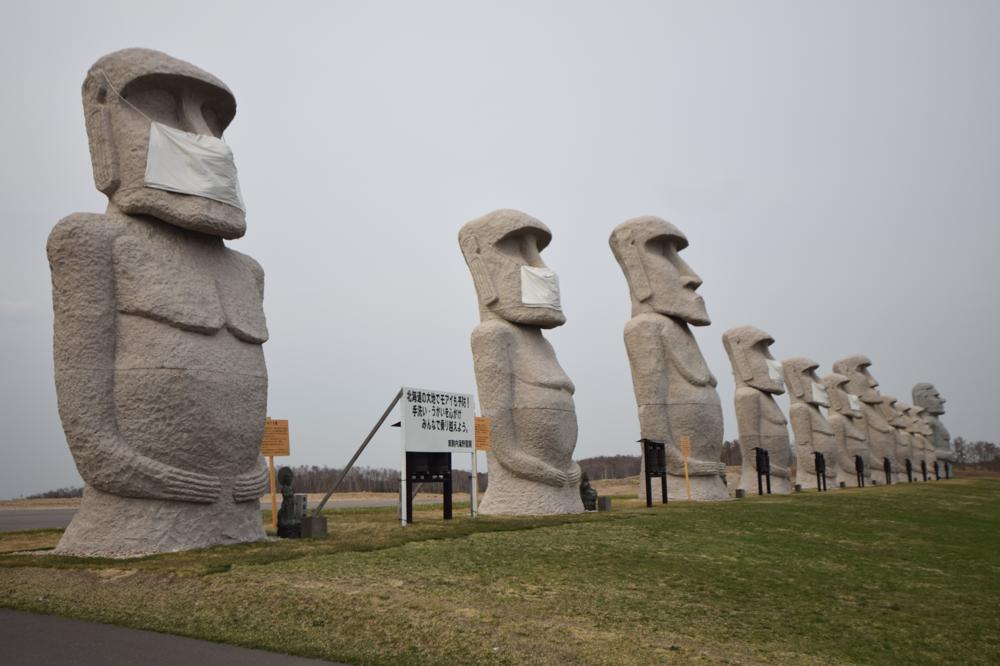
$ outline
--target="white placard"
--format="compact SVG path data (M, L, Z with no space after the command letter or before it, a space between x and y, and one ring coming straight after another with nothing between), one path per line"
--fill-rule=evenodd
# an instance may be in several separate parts
M403 446L405 451L416 452L461 452L470 453L474 450L475 438L475 405L472 395L403 387L400 403Z

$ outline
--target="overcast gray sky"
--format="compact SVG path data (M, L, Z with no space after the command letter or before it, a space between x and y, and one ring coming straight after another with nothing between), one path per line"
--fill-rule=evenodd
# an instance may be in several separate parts
M634 216L653 213L676 223L691 239L685 258L700 275L712 325L694 331L720 386L728 438L736 437L731 373L719 336L732 325L753 324L773 334L775 357L809 356L826 372L843 355L865 353L885 391L907 401L914 382L931 380L948 399L945 421L953 436L998 441L1000 282L1000 3L890 1L782 2L569 2L150 3L19 3L6 7L0 27L0 72L5 90L0 122L0 360L0 498L80 483L59 426L52 376L50 280L44 252L47 233L61 217L76 211L103 211L107 201L93 187L79 89L88 67L103 54L132 45L155 48L198 65L226 81L236 94L239 113L225 136L235 153L248 210L248 234L230 245L257 258L265 269L270 416L291 420L293 464L343 465L400 384L474 393L469 335L479 320L473 288L455 238L462 223L499 207L518 208L546 222L555 236L543 257L560 276L567 324L547 335L577 389L578 457L635 452L638 423L621 330L630 315L626 284L606 242L613 225ZM398 430L378 437L358 464L397 466Z

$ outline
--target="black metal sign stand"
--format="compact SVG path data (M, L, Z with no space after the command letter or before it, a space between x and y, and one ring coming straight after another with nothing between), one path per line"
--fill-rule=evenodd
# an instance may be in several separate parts
M646 507L652 507L652 477L659 477L661 482L662 504L668 503L668 493L665 448L665 444L643 438L638 441L642 444L642 449L644 465L644 479L646 495Z
M412 523L413 483L443 483L443 519L448 520L452 519L452 489L451 452L406 452L406 486L404 499L405 503L405 514L407 524Z
M940 476L940 469L938 461L935 461L933 467L934 474L935 476L935 480L939 481L941 477Z
M767 494L771 494L771 480L769 460L769 451L761 447L755 447L756 464L758 487L758 495L764 495L764 490L763 481L766 480L766 490Z
M892 481L891 474L891 462L888 458L884 458L884 467L885 481L886 485L891 485Z
M909 483L913 483L913 474L912 463L910 459L906 459L905 462L907 478Z
M859 455L855 455L855 465L857 480L857 485L862 488L865 487L864 472L864 459Z
M827 490L827 483L825 473L825 457L823 453L819 452L814 452L815 467L817 476L817 491L822 492Z
M924 482L928 482L928 472L927 467L926 460L921 460L921 468L922 478Z
M951 473L952 473L950 461L946 461L944 465L945 469L945 476L946 480L950 480L951 478Z

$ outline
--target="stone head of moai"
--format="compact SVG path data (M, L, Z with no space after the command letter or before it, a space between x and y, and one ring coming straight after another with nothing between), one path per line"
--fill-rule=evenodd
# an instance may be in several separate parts
M827 390L831 410L844 416L854 419L861 419L863 415L859 398L850 393L848 387L850 380L847 376L837 373L832 373L823 377L823 383Z
M645 216L629 220L619 225L613 230L609 242L614 255L620 265L629 286L634 316L643 312L655 312L683 320L692 325L705 326L711 323L703 298L695 292L702 283L701 279L681 257L680 252L688 246L688 240L677 227L659 217Z
M774 339L767 333L752 326L741 326L726 331L723 335L723 344L731 363L737 387L748 386L772 394L781 394L785 391L782 365L780 361L775 360L768 348L774 344Z
M884 393L880 395L880 402L879 406L885 419L895 428L905 430L909 424L909 420L903 410L904 406L893 396Z
M792 404L799 403L804 403L815 406L830 407L830 403L826 388L816 373L819 364L809 359L800 357L792 357L782 362L785 381Z
M928 415L938 416L945 413L944 404L946 401L940 394L933 384L927 383L917 383L912 390L912 397L914 405L921 407Z
M459 243L473 279L483 321L496 317L517 324L548 329L563 325L567 321L561 307L558 277L542 260L540 253L551 242L551 232L542 222L520 211L501 208L464 225L459 233Z
M196 66L154 50L131 48L105 55L90 68L82 88L85 119L96 189L108 196L110 206L126 214L148 215L182 228L229 239L245 235L245 215L230 152L220 138L236 113L236 100L225 83ZM176 151L176 141L196 141L206 158L191 168L179 180L164 172L170 163L157 159ZM188 196L182 183L190 183L192 177L205 179L202 196Z
M849 377L848 389L850 393L857 396L862 401L871 405L876 405L881 401L880 394L877 388L879 384L871 374L869 370L872 362L865 355L854 355L836 362L833 366L834 372Z
M915 405L904 405L904 411L909 420L908 429L914 433L929 437L933 435L933 429L923 416L926 410L922 407Z

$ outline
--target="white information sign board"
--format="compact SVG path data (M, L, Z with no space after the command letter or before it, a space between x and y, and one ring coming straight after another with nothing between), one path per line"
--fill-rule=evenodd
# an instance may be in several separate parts
M403 387L400 403L403 449L412 452L435 452L470 453L474 451L475 441L475 404L472 395Z

